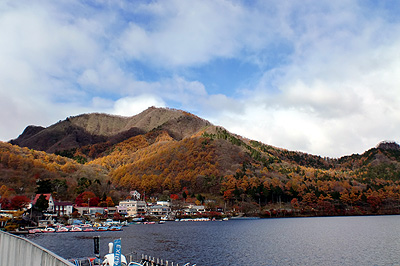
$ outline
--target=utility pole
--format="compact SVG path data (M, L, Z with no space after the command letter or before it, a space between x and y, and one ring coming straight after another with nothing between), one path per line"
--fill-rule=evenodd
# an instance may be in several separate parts
M89 216L90 206L90 198L88 198L88 206L87 213Z

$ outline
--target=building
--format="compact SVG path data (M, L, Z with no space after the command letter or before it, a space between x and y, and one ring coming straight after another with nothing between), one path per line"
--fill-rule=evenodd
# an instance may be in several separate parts
M171 205L172 204L168 201L157 201L157 205L167 206L170 207Z
M205 212L205 207L202 205L199 206L195 205L189 205L188 207L184 209L184 213L187 215L193 215L200 214Z
M71 202L65 202L57 201L59 202L55 202L54 206L54 210L57 215L58 216L71 215L73 211L73 203Z
M108 215L113 215L117 212L117 208L115 207L108 207L104 209L106 210L104 211L106 211Z
M147 210L147 206L145 201L129 200L125 201L121 201L117 207L119 213L126 212L127 215L130 216L134 217L138 216L145 215Z
M148 209L148 214L154 216L159 217L163 217L168 216L171 212L171 208L169 206L157 204L152 206Z
M128 215L127 210L127 206L116 206L117 212L122 215L126 216Z
M104 214L106 212L105 209L105 207L89 207L85 206L81 207L76 206L75 208L81 216L82 215L87 215Z
M55 205L54 200L51 194L50 193L46 194L42 193L44 194L36 194L36 195L32 203L34 206L41 195L44 195L46 200L48 201L48 205L47 212L54 212L55 208L54 207Z

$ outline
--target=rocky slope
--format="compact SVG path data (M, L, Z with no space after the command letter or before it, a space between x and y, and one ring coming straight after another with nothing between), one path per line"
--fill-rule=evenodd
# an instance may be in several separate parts
M68 150L109 141L114 144L125 140L137 135L143 134L155 129L162 130L166 130L174 139L179 140L189 137L207 127L211 126L210 122L183 111L171 109L151 107L139 114L131 117L126 117L95 113L91 114L85 114L68 118L46 128L35 126L28 126L20 136L9 142L12 144L37 150L45 151L51 153L58 151Z

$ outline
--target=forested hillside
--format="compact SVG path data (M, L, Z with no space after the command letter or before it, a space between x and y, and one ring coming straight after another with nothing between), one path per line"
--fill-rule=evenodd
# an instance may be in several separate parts
M23 148L6 143L0 143L0 195L3 201L17 195L31 196L38 191L54 193L59 199L73 200L83 193L91 193L98 198L98 204L110 197L114 203L126 198L133 189L148 197L192 201L208 202L209 207L224 206L242 212L267 216L302 215L338 215L384 213L400 213L400 148L396 143L384 142L362 154L333 159L278 148L235 135L196 116L182 111L153 107L136 116L128 118L97 114L83 115L67 119L47 128L29 126L13 143L28 147Z
M41 193L52 192L58 200L74 200L77 195L87 190L89 190L101 196L105 193L113 194L117 197L119 196L118 192L112 190L109 182L108 172L96 165L83 165L72 159L52 154L20 147L6 143L0 141L0 200L4 207L12 198L18 195L24 195L31 199L36 192Z

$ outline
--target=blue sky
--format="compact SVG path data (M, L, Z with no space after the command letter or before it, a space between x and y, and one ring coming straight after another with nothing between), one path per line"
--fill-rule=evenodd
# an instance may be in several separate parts
M400 4L396 1L293 1L269 1L209 0L195 1L173 0L154 1L94 0L90 1L64 0L9 1L0 2L0 140L7 141L18 136L28 124L47 126L72 115L93 112L100 112L128 116L137 114L150 106L169 107L186 110L240 135L279 147L325 156L334 157L363 152L384 140L398 141L400 129L400 21Z

